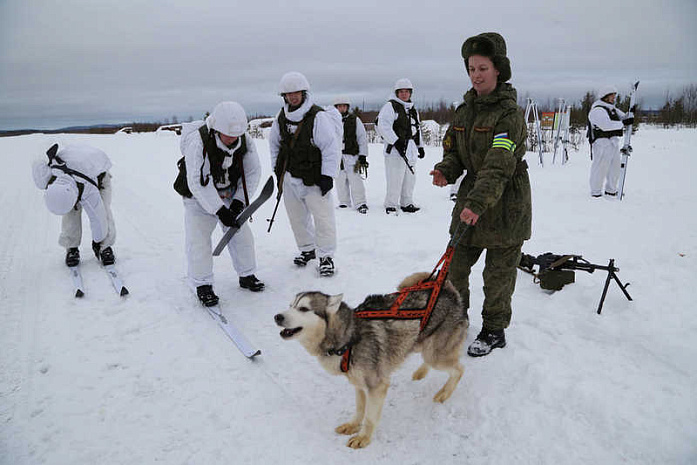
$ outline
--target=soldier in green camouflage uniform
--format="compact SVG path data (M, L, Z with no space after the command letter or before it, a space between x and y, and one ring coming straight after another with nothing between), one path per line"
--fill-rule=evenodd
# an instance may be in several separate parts
M471 269L486 248L485 267L483 273L485 295L482 312L483 327L475 342L467 349L470 356L485 356L494 348L506 346L504 330L509 325L511 317L511 298L514 291L522 244L531 234L531 192L525 156L526 125L523 114L516 101L517 95L515 88L507 82L511 76L510 62L506 56L506 43L498 33L485 33L466 39L461 51L473 86L466 94L443 141L444 159L436 165L431 173L434 184L441 187L454 183L465 170L466 175L459 188L449 233L454 235L463 222L470 225L456 248L449 274L449 278L460 292L466 309L469 309L469 277Z

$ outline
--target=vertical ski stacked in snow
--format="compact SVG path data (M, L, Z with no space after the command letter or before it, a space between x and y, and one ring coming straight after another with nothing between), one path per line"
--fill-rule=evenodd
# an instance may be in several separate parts
M618 189L618 199L622 200L624 193L624 189L628 159L632 151L632 148L630 144L631 137L633 130L633 124L625 127L624 140L623 146L620 151L621 151L620 178ZM634 110L636 98L636 94L639 83L637 80L634 84L630 94L629 112L633 112Z

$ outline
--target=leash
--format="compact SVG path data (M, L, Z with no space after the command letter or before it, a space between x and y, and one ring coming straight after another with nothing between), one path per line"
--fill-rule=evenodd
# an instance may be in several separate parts
M428 277L414 285L404 288L397 293L397 297L389 309L370 309L353 312L356 318L369 319L421 319L419 332L423 331L429 320L432 312L436 304L453 258L455 248L470 226L465 223L461 222L449 242L444 253ZM425 290L432 290L426 306L420 309L402 309L401 306L408 297L410 293ZM332 352L341 356L340 368L342 373L348 372L350 363L351 351L354 341Z

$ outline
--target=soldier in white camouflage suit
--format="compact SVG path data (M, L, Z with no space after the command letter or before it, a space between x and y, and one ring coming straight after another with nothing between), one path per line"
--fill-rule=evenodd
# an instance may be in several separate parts
M92 236L92 250L103 265L111 265L116 262L112 247L116 238L115 224L111 210L112 184L110 170L112 164L106 153L95 147L85 144L72 144L59 149L58 144L54 144L47 152L48 160L36 161L33 166L33 178L37 187L46 191L44 197L47 208L53 213L62 216L59 244L66 248L65 264L70 267L79 265L80 259L79 247L82 239L82 210L86 212L89 220Z

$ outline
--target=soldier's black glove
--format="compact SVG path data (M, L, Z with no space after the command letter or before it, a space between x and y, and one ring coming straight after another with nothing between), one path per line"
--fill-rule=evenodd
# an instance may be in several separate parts
M97 259L100 259L100 256L101 244L97 242L93 241L92 242L92 249Z
M223 225L228 226L226 227L231 227L235 225L235 219L236 217L228 207L222 206L216 213L216 214Z
M231 213L233 214L236 219L244 209L246 207L245 206L243 202L237 199L233 199L231 203L230 208Z
M626 126L628 126L632 125L634 121L634 117L632 116L633 117L626 118L623 120L623 124Z
M394 148L396 148L400 154L405 155L406 155L407 143L409 142L405 139L401 139L400 137L394 144Z
M633 105L630 109L630 112L633 113L635 113L637 108L637 104Z
M423 147L418 147L418 158L423 159L425 156L425 151Z
M55 157L59 147L58 144L53 144L47 151L46 153L48 157L49 161L49 165L52 162Z
M366 168L368 168L369 164L365 155L359 155L358 160L358 162Z
M320 188L323 197L324 196L333 188L333 180L334 179L329 176L323 175L322 174L319 180L318 185Z

